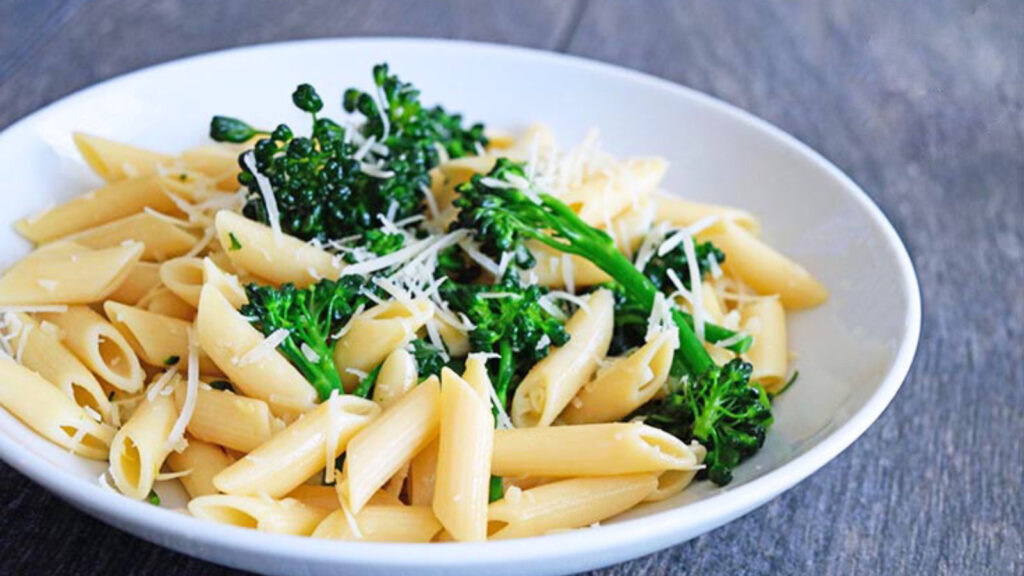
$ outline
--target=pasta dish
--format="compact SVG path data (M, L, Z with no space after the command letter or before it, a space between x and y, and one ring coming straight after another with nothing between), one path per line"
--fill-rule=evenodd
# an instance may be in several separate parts
M425 543L519 538L593 526L635 507L676 496L694 482L730 483L735 469L761 448L773 422L772 399L795 380L787 342L786 313L823 304L828 292L807 271L762 240L759 219L742 209L691 201L660 190L668 164L658 157L616 158L604 150L595 130L575 146L563 147L543 124L504 134L422 101L418 90L380 65L373 68L373 90L347 89L336 121L314 87L303 83L292 93L292 103L309 116L309 126L258 126L224 115L210 120L210 143L172 155L80 132L72 135L83 160L105 184L14 224L35 249L0 275L0 405L44 438L78 456L110 463L98 483L129 498L160 504L157 482L178 481L188 496L187 512L200 519L267 532L343 540Z

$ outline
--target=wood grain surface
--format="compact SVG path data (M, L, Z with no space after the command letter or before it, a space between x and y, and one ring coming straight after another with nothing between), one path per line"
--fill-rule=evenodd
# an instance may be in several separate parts
M567 52L642 70L717 96L769 120L824 154L863 186L895 224L914 258L923 291L924 323L918 355L905 386L878 422L845 453L800 485L751 514L695 540L632 562L594 572L602 576L641 574L1024 574L1024 159L1024 3L1017 1L705 1L679 2L596 0L531 2L397 1L0 0L0 128L64 95L114 75L186 55L233 46L297 38L372 35L430 36L493 41ZM215 575L239 573L158 548L79 513L1 463L0 574L156 574Z

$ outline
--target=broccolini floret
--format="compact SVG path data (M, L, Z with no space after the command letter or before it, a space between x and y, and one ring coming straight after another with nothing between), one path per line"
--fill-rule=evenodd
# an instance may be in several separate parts
M360 306L373 305L367 294L369 287L366 280L355 276L345 276L336 281L322 280L305 288L298 288L289 282L278 287L250 284L245 287L249 302L239 310L254 326L268 336L281 328L290 333L278 348L299 370L317 391L321 400L328 399L332 390L344 391L333 358L333 336L352 316Z

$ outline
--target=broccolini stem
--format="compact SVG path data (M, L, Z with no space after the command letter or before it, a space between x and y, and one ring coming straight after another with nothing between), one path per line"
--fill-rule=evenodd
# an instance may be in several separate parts
M506 339L502 339L499 344L499 358L498 375L495 389L497 396L503 407L507 408L507 397L514 369L512 343Z

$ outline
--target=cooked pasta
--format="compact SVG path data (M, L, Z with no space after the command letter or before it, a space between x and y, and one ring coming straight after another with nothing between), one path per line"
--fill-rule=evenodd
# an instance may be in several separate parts
M793 382L786 317L825 302L828 291L808 270L769 245L772 225L741 209L661 192L668 162L658 157L616 158L602 149L598 133L591 130L577 147L560 147L551 129L535 123L518 136L493 133L445 111L420 105L417 92L381 66L373 70L379 93L348 92L344 98L354 117L335 123L321 112L323 101L308 84L297 88L292 102L317 116L312 137L298 137L284 124L267 134L237 119L217 115L209 126L214 142L172 154L92 135L73 135L83 160L106 184L13 224L35 248L0 274L0 406L46 440L79 456L106 462L114 489L132 499L154 501L153 484L174 478L185 488L188 513L203 520L272 533L364 542L462 542L528 537L592 526L646 503L670 499L703 479L723 486L770 435L772 397Z

